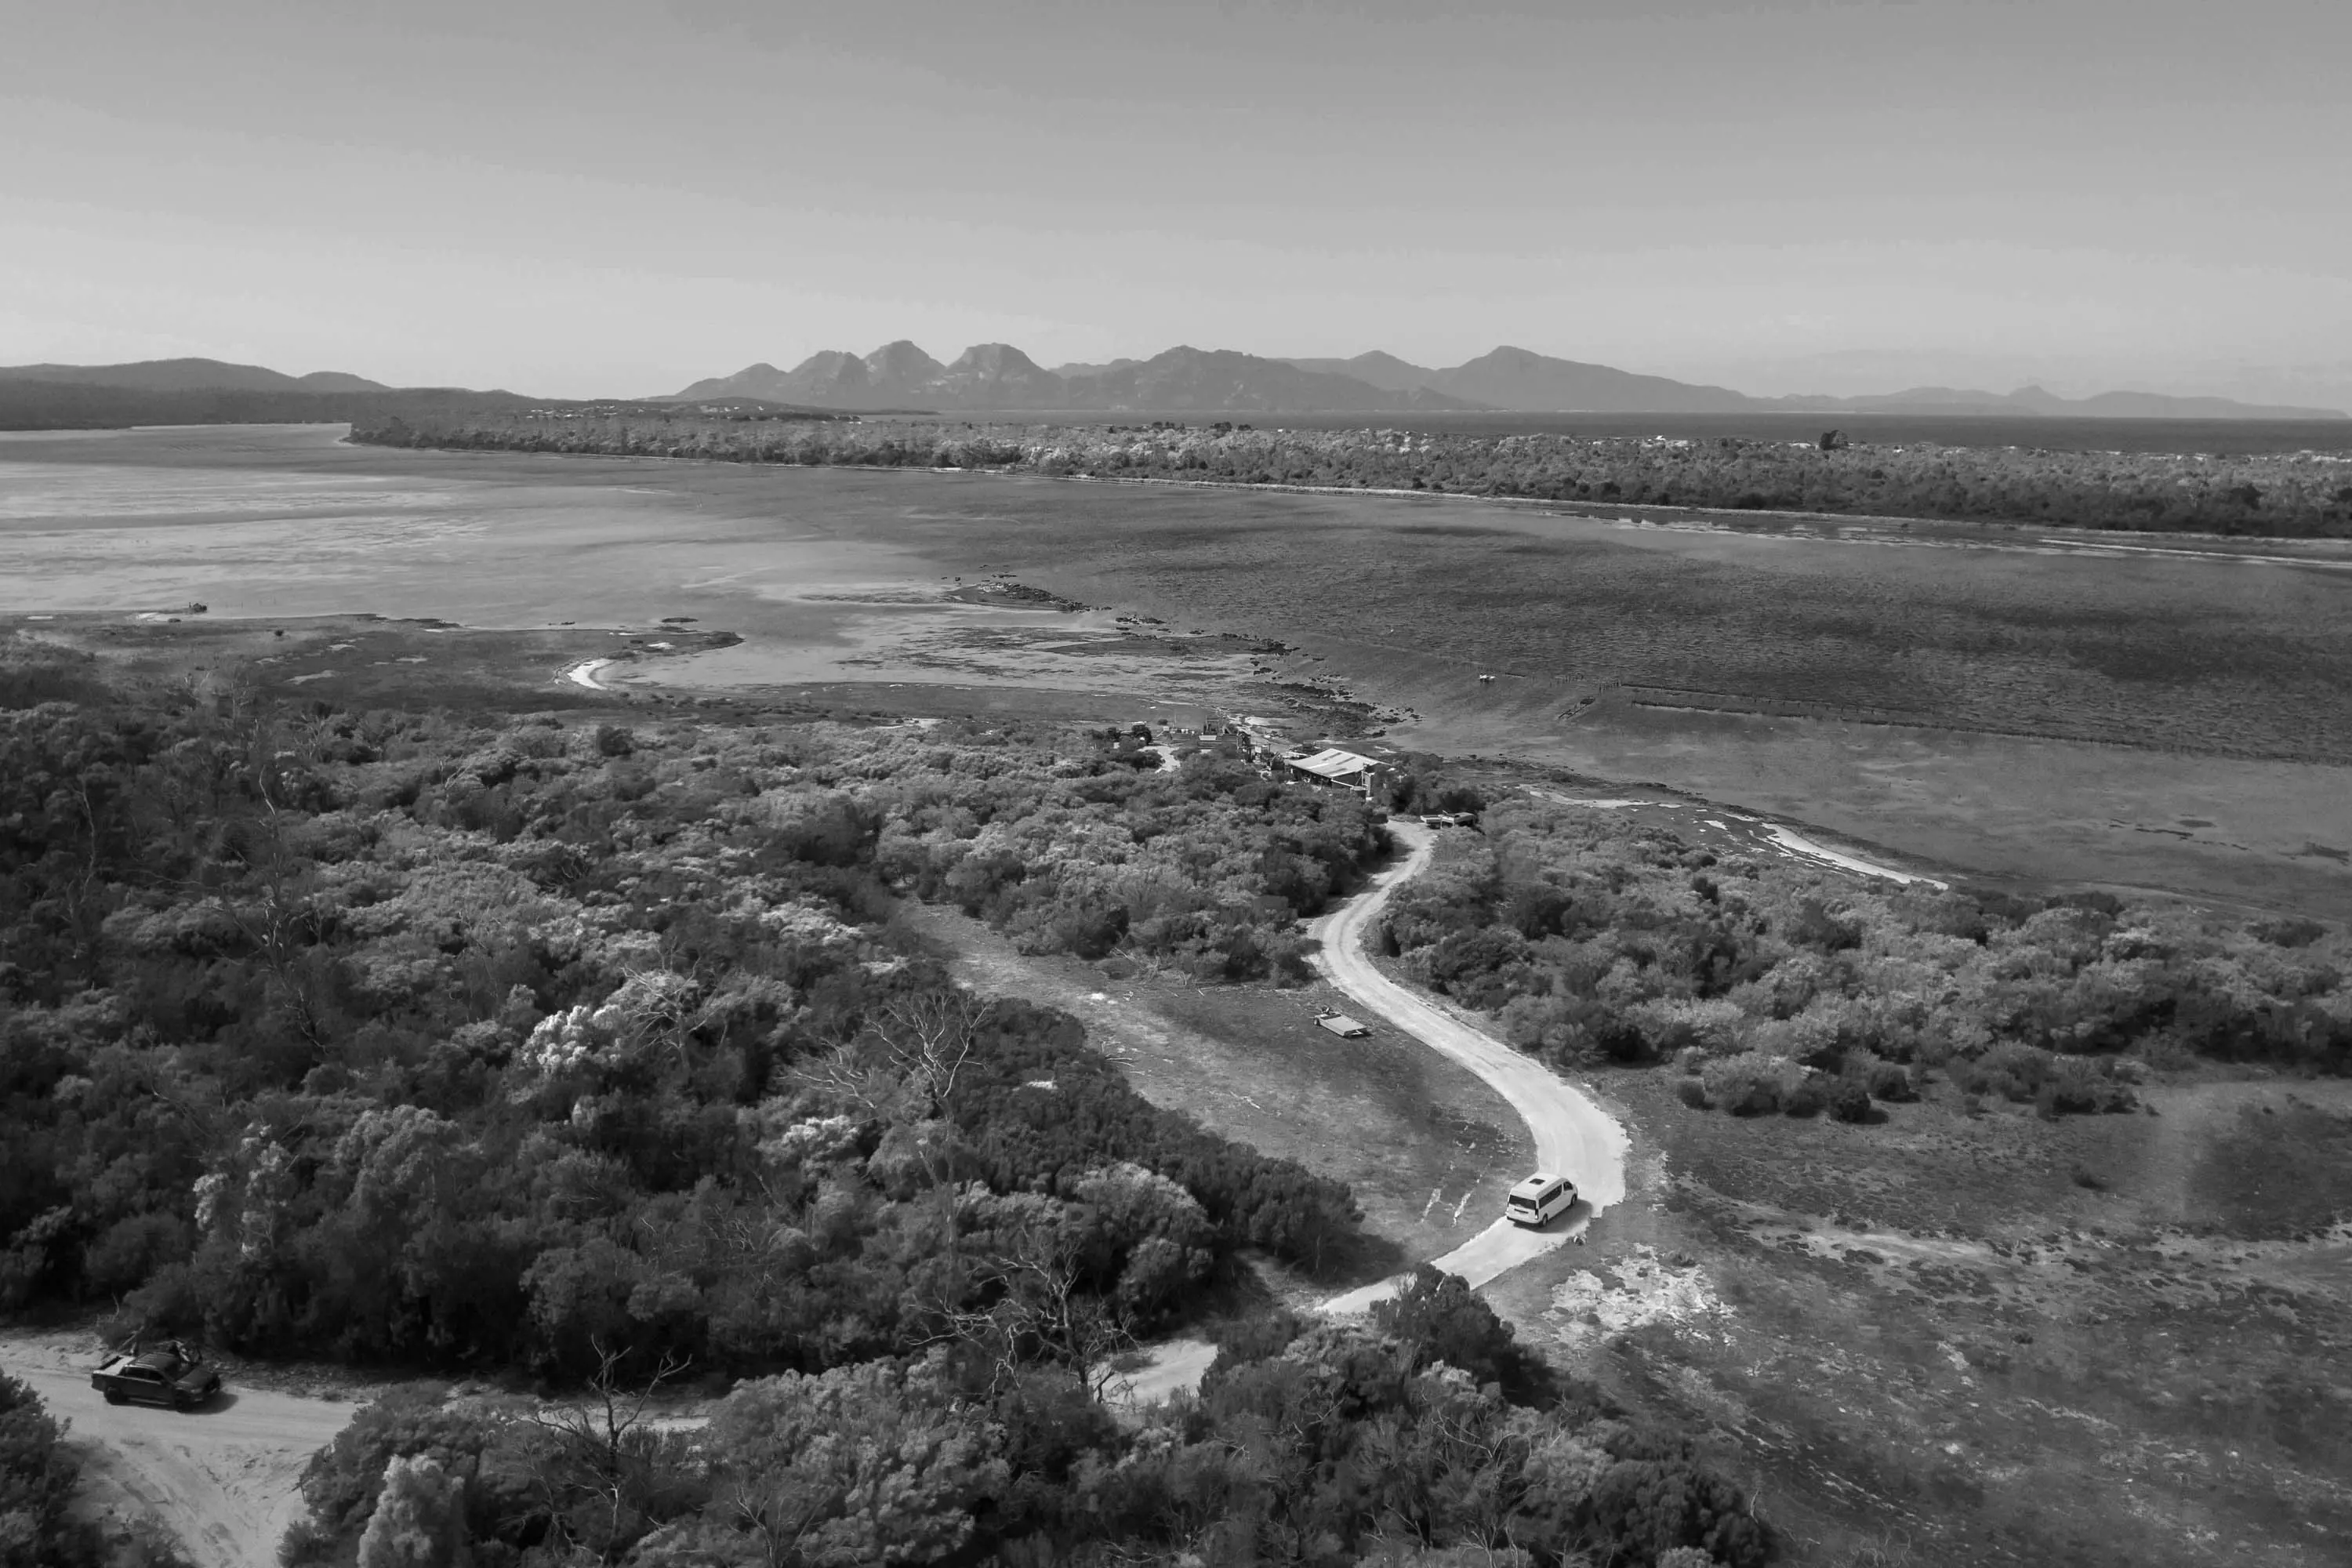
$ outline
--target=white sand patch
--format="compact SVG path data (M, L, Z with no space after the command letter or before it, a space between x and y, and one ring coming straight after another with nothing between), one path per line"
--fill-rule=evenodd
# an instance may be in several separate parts
M1134 1408L1161 1402L1179 1393L1195 1393L1203 1375L1217 1357L1218 1347L1205 1340L1190 1336L1139 1348L1133 1368L1115 1375L1105 1389L1106 1399L1116 1406Z
M1766 827L1768 837L1793 854L1858 873L1906 884L1920 882L1944 891L1949 885L1937 879L1907 873L1830 848L1777 825Z
M602 691L608 689L596 678L598 671L616 661L610 658L592 658L565 670L565 678L573 683L590 689Z
M1630 1255L1612 1266L1613 1283L1591 1271L1580 1271L1556 1288L1546 1318L1558 1324L1560 1341L1575 1346L1596 1336L1612 1337L1657 1323L1669 1323L1685 1330L1706 1332L1710 1324L1727 1316L1728 1310L1712 1289L1705 1271L1697 1267L1675 1268L1660 1259L1650 1246L1636 1244Z

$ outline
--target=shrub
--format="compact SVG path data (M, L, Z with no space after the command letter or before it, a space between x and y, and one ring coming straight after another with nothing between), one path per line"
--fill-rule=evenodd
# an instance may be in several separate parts
M0 1373L0 1568L60 1568L97 1563L100 1550L94 1531L70 1518L68 1510L79 1475L79 1464L64 1443L60 1426L28 1384Z
M1736 1116L1763 1115L1785 1109L1791 1114L1805 1115L1818 1110L1823 1102L1822 1091L1811 1086L1811 1070L1784 1058L1750 1051L1712 1061L1702 1070L1700 1079L1706 1100Z
M2055 1058L2045 1088L2054 1110L2061 1113L2123 1112L2136 1110L2139 1101L2130 1087L2116 1076L2114 1059L2068 1056Z
M421 1384L390 1392L360 1408L349 1426L308 1462L299 1486L309 1514L290 1531L283 1560L289 1568L336 1562L365 1531L385 1489L390 1467L396 1461L426 1460L455 1476L476 1472L486 1450L500 1436L501 1423L452 1410L443 1405L444 1388ZM481 1511L489 1500L478 1495L469 1499L483 1534L494 1521Z
M1459 1276L1445 1273L1423 1263L1392 1299L1374 1304L1370 1314L1380 1329L1409 1347L1415 1371L1441 1363L1468 1373L1477 1384L1497 1384L1514 1403L1535 1403L1551 1393L1551 1379L1542 1357L1516 1343L1514 1330Z
M2056 1058L2046 1049L2012 1040L1998 1043L1974 1058L1956 1061L1951 1069L1955 1080L1963 1089L1980 1094L1997 1094L2014 1102L2032 1101L2051 1075Z
M1806 1070L1800 1066L1792 1081L1783 1079L1780 1110L1784 1114L1793 1117L1809 1117L1818 1113L1832 1103L1832 1087L1837 1081L1822 1075Z
M1917 1090L1912 1070L1903 1065L1885 1060L1867 1051L1856 1051L1846 1055L1838 1070L1842 1082L1858 1087L1869 1099L1889 1102L1907 1102L1917 1100Z

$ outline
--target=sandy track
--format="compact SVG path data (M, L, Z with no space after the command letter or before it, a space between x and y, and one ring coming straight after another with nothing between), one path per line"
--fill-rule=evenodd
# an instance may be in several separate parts
M85 1505L126 1518L144 1515L170 1529L197 1568L257 1568L276 1562L278 1542L302 1509L297 1483L310 1457L339 1434L355 1413L350 1403L232 1387L205 1409L184 1413L107 1405L88 1379L99 1358L94 1345L46 1336L0 1341L0 1369L30 1384L68 1431L68 1441L82 1460Z
M1318 963L1335 986L1397 1027L1469 1068L1507 1100L1531 1130L1538 1168L1569 1175L1580 1192L1580 1202L1568 1216L1541 1231L1521 1228L1502 1218L1463 1246L1432 1262L1477 1286L1580 1235L1593 1216L1623 1199L1627 1137L1600 1107L1545 1066L1382 974L1365 952L1364 937L1398 888L1427 867L1435 836L1419 824L1391 822L1391 832L1411 851L1403 860L1378 876L1370 890L1314 922L1309 931L1323 942ZM1393 1293L1399 1281L1390 1279L1326 1302L1328 1311L1360 1311Z
M1106 1387L1108 1401L1131 1407L1160 1403L1177 1392L1194 1392L1219 1352L1216 1345L1203 1339L1187 1337L1142 1347L1141 1363L1131 1371L1114 1377Z

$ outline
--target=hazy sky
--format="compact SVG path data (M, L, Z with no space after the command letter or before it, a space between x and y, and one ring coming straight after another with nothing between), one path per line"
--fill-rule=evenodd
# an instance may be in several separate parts
M1395 353L1450 364L1498 343L1770 391L1864 391L1921 379L2283 393L2352 379L2352 0L1591 0L1269 4L694 0L111 3L0 4L0 363L197 355L557 394L653 393L746 363L911 337L945 359L972 342L1010 341L1048 364L1191 344L1293 354Z

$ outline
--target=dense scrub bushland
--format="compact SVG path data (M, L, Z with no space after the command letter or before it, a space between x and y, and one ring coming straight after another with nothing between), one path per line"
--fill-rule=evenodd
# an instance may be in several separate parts
M909 1350L988 1314L1060 1300L1055 1356L1090 1368L1105 1342L1181 1310L1232 1249L1253 1246L1312 1269L1357 1226L1345 1187L1213 1137L1140 1100L1064 1016L960 991L887 922L898 892L961 899L1034 944L1093 951L1105 942L1207 975L1257 974L1297 957L1287 929L1380 846L1360 805L1231 771L1141 772L1114 753L1070 756L1003 731L658 729L268 708L231 689L117 692L79 668L18 660L8 690L79 697L0 713L0 1307L95 1300L245 1349L582 1373L602 1342L721 1369L813 1371Z
M1404 489L1576 502L2021 522L2050 526L2288 537L2352 537L2352 458L2310 453L2231 457L1863 445L1833 450L1763 440L1435 436L1385 430L1145 429L1114 426L975 426L952 423L804 423L644 416L552 420L518 412L383 419L356 424L353 438L378 445L655 456L782 464L1006 468L1047 474Z
M1511 1042L1562 1066L1678 1059L1693 1073L1684 1097L1738 1112L1868 1114L1870 1100L1910 1098L1920 1072L1939 1069L1965 1092L2034 1103L2052 1113L2127 1109L2143 1071L2210 1058L2335 1074L2352 1069L2352 940L2311 922L2283 919L2235 922L2168 906L2130 905L2105 893L2036 900L1911 887L1885 892L1778 860L1717 856L1654 827L1627 826L1603 812L1513 800L1486 812L1483 837L1451 835L1433 870L1395 895L1381 940L1414 978L1495 1017Z
M378 1401L313 1461L302 1485L310 1513L289 1532L282 1560L292 1568L371 1561L548 1564L625 1562L638 1568L845 1568L938 1562L1074 1565L1239 1563L1477 1565L1491 1568L1601 1563L1748 1568L1768 1561L1772 1543L1738 1491L1696 1458L1687 1440L1617 1420L1585 1392L1558 1389L1461 1280L1426 1270L1370 1324L1304 1323L1277 1314L1232 1333L1194 1402L1150 1411L1123 1425L1050 1366L995 1367L950 1342L924 1354L740 1383L699 1431L656 1430L626 1396L583 1419L517 1419L419 1391ZM398 1537L434 1543L433 1553L371 1558L371 1542Z
M1743 1497L1673 1434L1634 1427L1551 1375L1459 1280L1426 1270L1369 1325L1305 1325L1277 1314L1237 1321L1199 1401L1116 1422L1101 1400L1132 1334L1186 1309L1233 1248L1252 1245L1309 1268L1357 1224L1345 1188L1223 1141L1141 1101L1058 1014L959 991L887 920L899 892L961 899L1034 945L1121 948L1210 975L1278 970L1279 931L1349 879L1381 838L1360 805L1206 762L1167 774L1085 735L583 724L268 708L233 688L125 692L80 667L17 660L4 689L37 701L0 718L0 1284L8 1308L120 1298L128 1316L252 1349L538 1371L589 1387L583 1399L520 1415L417 1389L371 1405L310 1467L286 1563L713 1565L962 1563L1761 1563L1771 1545ZM70 1563L60 1509L73 1477L40 1413L0 1381L0 1563ZM679 1372L744 1373L703 1428L654 1426L633 1391Z

